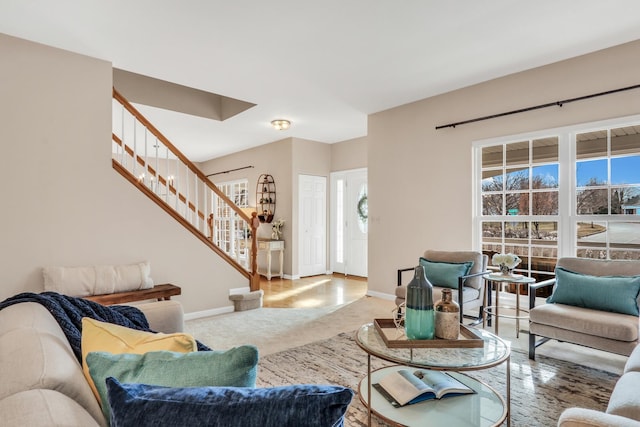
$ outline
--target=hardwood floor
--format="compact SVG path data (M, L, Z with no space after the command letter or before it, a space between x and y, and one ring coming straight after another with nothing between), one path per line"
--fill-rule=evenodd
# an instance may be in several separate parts
M263 277L261 279L261 288L264 292L263 306L273 308L309 308L339 305L354 301L365 295L367 290L367 279L355 276L346 276L340 274L305 277L295 280L272 278L270 281Z

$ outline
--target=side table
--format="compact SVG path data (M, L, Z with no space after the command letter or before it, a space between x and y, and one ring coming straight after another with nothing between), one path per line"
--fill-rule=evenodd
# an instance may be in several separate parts
M483 323L484 328L486 325L486 317L491 316L495 317L495 322L494 326L495 334L499 335L499 325L498 318L500 317L516 319L516 337L519 338L520 324L520 320L528 319L528 310L520 308L520 288L521 286L535 283L535 279L518 274L506 275L499 273L492 273L484 276L489 284L488 288L485 292L489 305L484 308ZM515 307L505 306L501 306L499 298L500 294L500 286L496 286L495 295L495 304L491 305L490 295L491 289L490 285L494 282L512 284L516 285L516 302ZM508 310L515 310L515 315L500 314L499 309ZM525 315L521 314L524 311Z
M276 240L259 238L257 243L258 247L258 252L266 252L266 260L267 262L266 271L259 271L260 274L266 276L267 280L271 280L272 276L277 276L283 279L283 259L285 246L284 245L284 240ZM273 273L271 265L272 265L272 251L279 251L279 273Z
M265 276L269 281L273 277L277 276L283 279L283 267L285 243L284 240L276 240L264 238L257 238L257 256L261 253L265 253L266 261L266 269L262 269L258 265L258 274ZM245 259L247 268L250 268L252 262L251 255L251 250L252 244L250 239L244 239L239 241L239 250L246 250L247 254ZM278 262L279 268L278 272L272 272L272 251L278 251L279 255ZM240 258L239 252L235 260L244 264Z

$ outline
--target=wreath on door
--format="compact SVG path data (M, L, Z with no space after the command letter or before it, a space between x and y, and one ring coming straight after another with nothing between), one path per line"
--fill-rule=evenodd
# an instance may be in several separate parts
M364 223L366 223L368 218L368 201L366 193L360 197L360 198L357 205L357 211L359 219Z

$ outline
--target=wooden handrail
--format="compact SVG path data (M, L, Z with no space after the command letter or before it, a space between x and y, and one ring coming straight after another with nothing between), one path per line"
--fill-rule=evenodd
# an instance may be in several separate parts
M116 160L112 160L112 164L113 168L140 190L177 221L179 222L206 245L223 258L238 271L246 277L253 283L253 273L246 270L231 257L211 241L189 222L176 211L167 204L162 201L157 195L144 184L139 182L136 177L132 174Z
M260 289L260 279L257 270L257 228L259 222L254 211L251 218L246 214L222 192L185 156L154 126L113 87L113 97L133 116L142 124L179 159L185 164L190 171L212 191L238 214L250 226L252 243L251 248L251 256L252 260L251 273L247 276L250 280L250 289L254 291ZM160 198L145 185L139 182L137 178L115 160L113 160L113 166L117 170L137 187L146 194L173 217L180 222L234 267L244 274L248 272L226 253L211 241L203 234L165 203L159 203ZM144 159L134 155L134 151L120 140L114 133L113 140L121 146L130 156L137 158L137 162L164 185L194 212L197 212L197 216L204 220L205 216L193 203L187 202L187 198L179 192L172 185L168 185L165 178L156 173L155 169L146 163Z
M250 222L250 218L241 210L222 192L187 158L157 129L114 88L113 91L113 97L117 100L139 121L173 153L177 157L214 192L229 205L242 217L246 222Z
M183 194L178 192L174 186L168 183L164 177L156 172L154 168L146 163L140 156L135 156L139 164L146 169L149 174L154 177L163 185L167 187L170 192L178 197L179 201L186 204L188 209L195 213L203 220L205 219L205 215L202 211L198 210L192 202L187 203L187 198ZM121 139L116 134L112 134L113 141L122 147L128 155L134 158L134 152L132 148L127 145L122 143Z

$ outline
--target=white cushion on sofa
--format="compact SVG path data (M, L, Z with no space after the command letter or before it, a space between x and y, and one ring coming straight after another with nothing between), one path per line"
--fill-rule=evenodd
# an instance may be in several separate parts
M12 305L0 310L0 336L12 330L17 329L31 328L39 331L56 335L61 339L66 340L66 337L48 310L41 304L34 302L26 302Z
M76 402L63 394L53 390L37 389L19 392L0 401L0 414L2 414L2 425L13 426L55 426L78 427L97 427L105 425L105 423L99 423L94 419Z
M74 400L88 411L96 419L102 419L102 412L82 372L81 367L61 329L45 307L35 303L22 303L0 310L0 364L0 399L25 390L36 389L49 389L56 390ZM16 327L22 322L24 327Z
M150 274L150 264L146 262L126 265L109 265L74 267L43 267L44 290L78 297L152 288L154 284Z
M606 412L612 414L640 421L640 395L638 392L638 384L640 384L640 372L632 372L634 371L623 374L618 381L610 397L609 403Z

